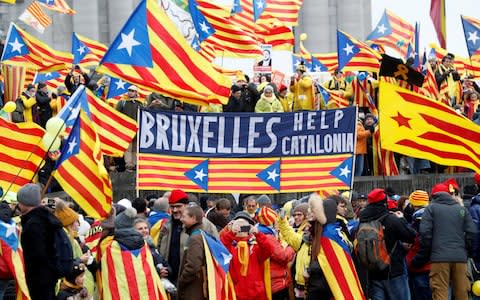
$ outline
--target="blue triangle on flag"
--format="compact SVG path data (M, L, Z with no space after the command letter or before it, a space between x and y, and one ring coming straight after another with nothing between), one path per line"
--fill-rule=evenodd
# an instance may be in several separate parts
M73 55L73 64L78 64L87 54L91 52L90 48L87 46L81 41L80 41L75 33L73 33L72 36L72 47L71 51Z
M17 235L17 231L15 222L11 219L9 223L8 223L1 221L0 222L0 239L4 241L12 250L16 251L18 247L19 241Z
M45 82L61 77L61 74L58 72L48 72L46 73L37 73L37 75L36 75L33 83Z
M328 106L328 101L329 103L331 97L329 92L322 86L320 85L316 85L318 86L323 99L323 101L326 107L327 104Z
M197 33L199 42L201 43L215 32L215 30L202 13L198 8L198 3L194 0L189 0L188 3L189 10L195 29Z
M241 5L240 0L234 0L233 3L232 9L231 11L231 15L235 15L234 14L242 12L242 8Z
M113 98L124 94L127 93L128 86L130 85L129 83L119 78L111 77L111 78L108 91L107 99Z
M373 40L390 35L391 33L392 35L392 28L390 22L389 22L386 10L385 10L380 20L377 25L372 32L368 35L366 40Z
M208 192L208 174L209 160L207 159L202 162L191 169L185 172L184 175L204 190Z
M348 64L353 57L358 53L360 52L360 50L356 44L347 36L342 32L338 30L337 31L337 37L338 57L339 69L343 69L344 66Z
M19 56L24 56L30 53L25 42L18 31L15 25L12 25L11 29L8 36L8 40L5 43L5 48L2 56L1 61L7 60L14 57Z
M81 85L74 93L70 98L62 109L56 116L60 118L65 121L65 127L71 127L74 123L77 118L80 109L84 111L88 116L91 120L91 114L88 103L87 94L83 85Z
M467 46L469 52L469 56L471 56L475 54L480 48L480 28L479 28L467 20L463 18L462 17L462 22L464 30L465 38Z
M143 0L137 7L114 40L104 56L100 64L108 63L132 65L142 67L153 67L151 48L147 23L147 1Z
M316 58L312 55L311 58L312 62L311 69L312 72L324 72L328 71L328 68Z
M352 172L353 170L353 157L350 157L345 160L338 166L329 173L334 176L338 179L342 181L346 185L350 187L352 182L353 176Z
M225 273L228 273L230 262L232 258L232 255L221 242L212 236L207 233L203 231L201 232L209 248L210 252L215 260L222 268Z
M60 158L56 161L56 168L58 168L64 161L68 159L72 156L77 154L80 152L81 136L80 137L81 129L81 119L78 114L75 121L66 141L63 145Z
M278 191L280 191L280 181L281 177L280 174L280 160L277 160L269 166L260 172L256 175L259 179L265 182L271 186L273 188Z
M191 46L194 50L198 52L201 49L200 44L198 37L198 35L195 35L191 43Z
M253 6L254 18L254 22L256 22L261 16L265 9L267 5L267 4L266 0L253 0Z

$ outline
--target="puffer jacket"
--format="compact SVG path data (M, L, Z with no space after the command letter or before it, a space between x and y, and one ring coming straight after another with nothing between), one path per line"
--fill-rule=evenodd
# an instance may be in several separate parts
M305 280L303 275L305 269L309 267L310 263L309 244L303 241L303 231L300 230L296 232L288 223L288 221L284 218L279 218L278 222L279 230L284 241L296 251L295 272L295 276L294 280L297 285L305 286Z
M293 81L290 87L290 91L293 93L294 97L293 103L294 111L309 110L314 109L314 94L313 79L308 75L303 74L298 80Z
M256 113L260 113L279 112L284 112L284 110L282 104L277 98L273 96L273 101L269 102L262 94L262 96L258 102L256 103L255 110Z

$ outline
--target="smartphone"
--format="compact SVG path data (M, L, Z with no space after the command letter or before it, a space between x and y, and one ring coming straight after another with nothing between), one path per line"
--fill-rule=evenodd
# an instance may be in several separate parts
M240 232L249 232L250 230L250 225L245 225L247 226L240 226Z

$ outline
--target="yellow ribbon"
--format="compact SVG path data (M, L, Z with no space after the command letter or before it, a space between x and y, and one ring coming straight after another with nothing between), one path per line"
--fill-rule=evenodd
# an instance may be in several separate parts
M406 81L408 78L408 76L409 70L407 66L400 64L401 65L397 65L397 72L394 73L394 77L401 76L402 78L402 79Z
M249 262L249 247L247 242L245 241L239 241L238 244L238 258L241 265L241 268L240 273L242 276L246 276L247 274Z
M272 287L271 283L270 266L270 258L269 258L265 260L264 265L264 277L265 287L267 298L268 300L272 300Z

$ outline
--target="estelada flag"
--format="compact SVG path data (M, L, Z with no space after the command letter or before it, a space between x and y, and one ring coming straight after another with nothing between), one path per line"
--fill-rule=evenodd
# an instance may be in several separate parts
M413 92L385 82L380 82L380 124L381 144L382 148L413 157L430 160L442 165L466 167L480 173L480 128L470 120L456 112L450 107L442 103Z
M338 224L326 224L323 229L322 236L320 240L321 245L321 249L318 257L318 261L333 295L334 299L356 300L365 299L365 298L350 252L349 246L346 237L341 236Z
M422 73L417 71L412 68L408 66L400 59L395 58L385 54L382 54L382 58L379 75L382 76L393 77L397 79L406 81L411 84L417 86L422 87L424 81L424 77Z
M105 249L102 253L101 260L101 285L102 294L100 295L101 299L122 300L136 299L155 300L164 300L168 299L155 267L149 247L145 244L141 248L133 250L129 250L114 240L105 247Z
M13 123L0 118L0 185L6 193L9 190L16 191L26 184L31 182L36 172L40 167L46 152L41 142L45 130L33 122Z
M0 221L0 255L5 262L8 269L15 279L16 285L16 300L25 300L30 299L29 291L26 283L23 253L18 236L19 232L13 220L6 222Z

